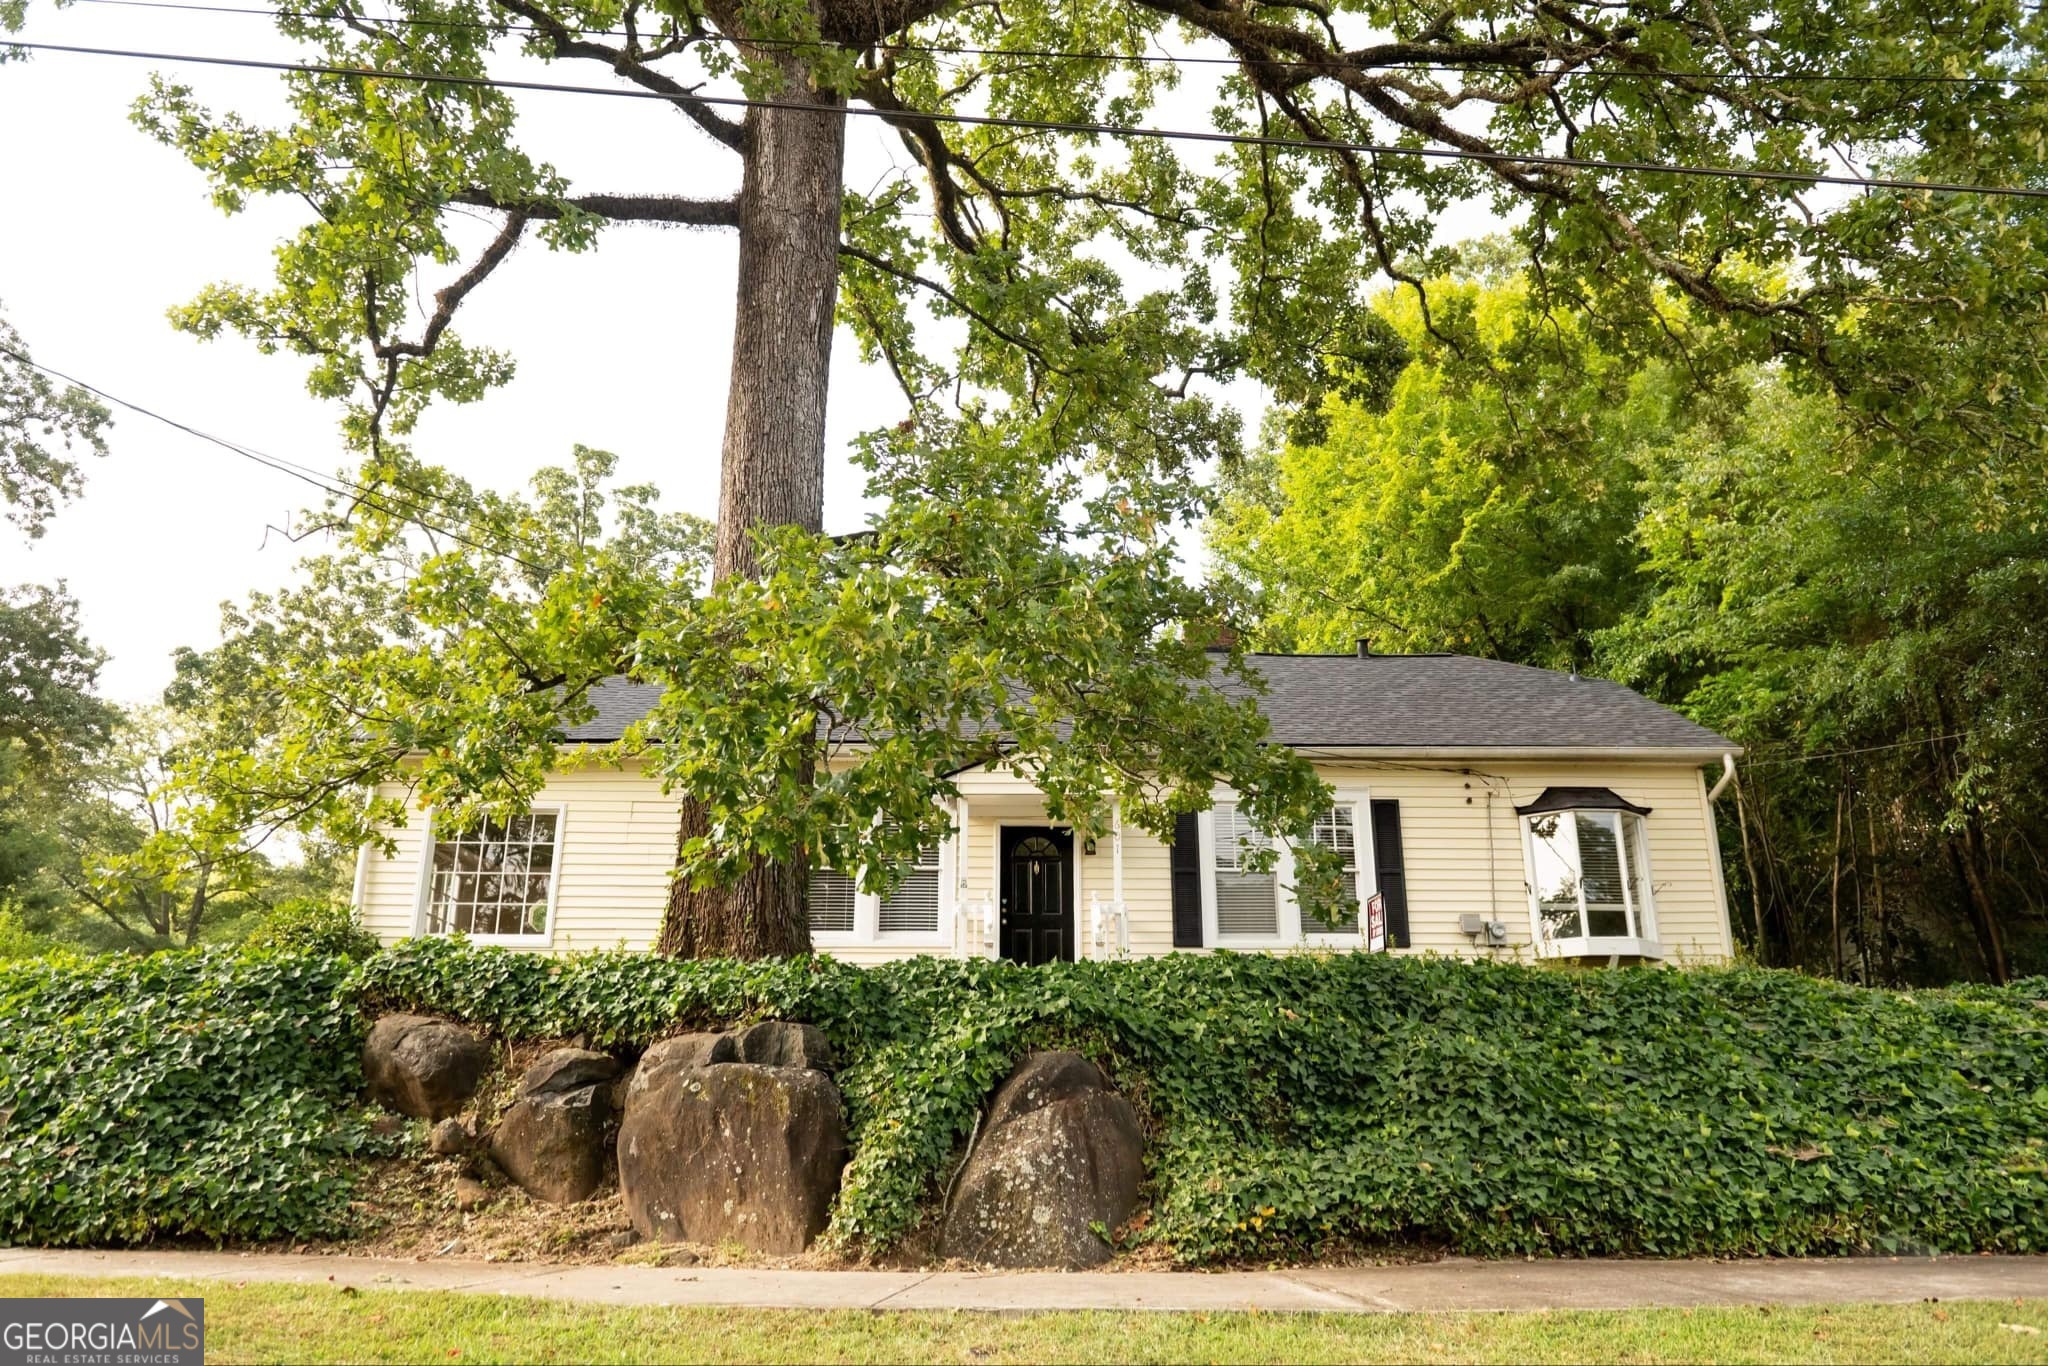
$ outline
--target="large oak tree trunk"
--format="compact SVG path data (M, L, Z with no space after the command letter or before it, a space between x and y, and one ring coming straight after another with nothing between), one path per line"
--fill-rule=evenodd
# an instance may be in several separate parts
M841 99L812 90L800 64L785 64L785 88L776 98L811 105L813 109L751 108L746 115L736 319L713 568L715 580L758 573L754 531L787 524L818 532L822 527L824 428L837 281L844 133ZM749 958L808 952L807 867L800 861L757 863L730 885L698 890L675 879L657 949L672 956ZM678 843L706 834L706 812L685 794Z

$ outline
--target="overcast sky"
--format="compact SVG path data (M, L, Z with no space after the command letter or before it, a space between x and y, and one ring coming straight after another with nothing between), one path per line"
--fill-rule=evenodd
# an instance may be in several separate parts
M211 107L277 119L281 82L275 73L41 53L0 69L0 303L39 361L197 428L326 472L350 464L335 436L336 408L307 396L298 358L261 355L238 338L205 343L170 328L164 313L216 280L268 285L271 248L296 228L304 206L280 198L229 218L211 206L200 173L130 124L127 112L155 68L188 82ZM575 441L618 452L624 481L656 483L670 508L714 514L737 256L734 234L619 227L583 256L553 254L530 242L466 302L455 326L470 342L504 348L518 360L518 378L474 406L436 405L412 442L419 455L493 487L517 487L536 468L565 461ZM87 491L33 544L0 527L0 583L65 580L82 605L89 636L112 655L101 686L115 700L148 700L168 681L171 650L215 641L219 602L283 582L302 551L274 531L319 496L304 484L137 414L118 410L108 458L90 463ZM577 189L722 194L737 184L737 158L701 137L677 132L678 115L647 102L545 94L522 97L522 144L566 172ZM276 59L300 56L260 17L33 2L23 40ZM828 414L827 529L847 529L861 522L860 481L844 455L853 434L899 418L902 404L885 372L861 367L842 329ZM865 187L902 153L873 119L850 121L848 183ZM515 74L594 85L604 73L535 63ZM1197 78L1174 102L1194 122L1209 101ZM1239 385L1228 395L1254 423L1259 392Z

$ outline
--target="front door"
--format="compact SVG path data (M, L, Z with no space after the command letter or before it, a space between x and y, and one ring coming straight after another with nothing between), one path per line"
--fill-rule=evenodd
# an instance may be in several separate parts
M1049 827L1005 827L1001 831L1001 954L1006 959L1033 965L1075 958L1074 929L1073 832Z

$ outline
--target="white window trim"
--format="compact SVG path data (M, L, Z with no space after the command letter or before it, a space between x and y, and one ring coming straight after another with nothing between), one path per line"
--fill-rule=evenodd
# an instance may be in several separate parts
M936 928L931 931L881 931L880 926L880 896L862 889L856 873L854 927L851 931L812 931L812 946L822 949L873 946L932 948L951 948L956 917L959 847L966 834L957 824L953 832L939 842Z
M1525 864L1525 879L1533 947L1537 957L1562 959L1634 957L1658 960L1666 956L1657 935L1649 850L1649 817L1637 815L1642 824L1642 867L1635 869L1635 881L1642 891L1642 906L1636 907L1628 873L1635 860L1625 821L1618 820L1620 853L1623 861L1622 887L1625 905L1629 906L1638 934L1629 936L1577 936L1545 938L1537 883L1532 816L1519 816ZM1565 808L1540 814L1574 815L1578 810L1609 810L1609 808ZM1618 818L1635 813L1615 812Z
M547 933L539 935L478 934L465 932L464 937L476 943L518 948L551 948L557 931L561 910L559 892L567 819L567 805L560 802L535 802L525 808L525 814L552 814L556 821L549 879ZM438 842L435 829L436 810L429 808L424 815L424 835L417 880L412 932L415 937L452 937L454 932L431 934L426 927L435 848Z
M1222 935L1219 930L1215 873L1215 803L1237 803L1238 797L1233 789L1217 788L1212 793L1212 807L1198 816L1204 945L1226 949L1270 949L1300 946L1349 950L1363 946L1360 929L1313 933L1303 930L1300 906L1294 892L1295 856L1291 840L1275 840L1276 926L1275 935ZM1379 885L1371 834L1370 789L1360 784L1334 784L1331 806L1351 806L1358 883L1356 889L1362 917L1365 902Z

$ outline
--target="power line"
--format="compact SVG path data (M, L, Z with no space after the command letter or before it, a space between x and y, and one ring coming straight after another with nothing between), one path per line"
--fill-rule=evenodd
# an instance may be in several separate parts
M1826 752L1752 761L1746 766L1751 768L1777 766L1813 762L1912 747L1921 747L1970 737L1974 732L1959 731L1947 734L1919 738L1884 744Z
M1896 73L1847 74L1811 72L1712 71L1679 69L1549 68L1496 65L1445 65L1394 63L1375 70L1445 74L1513 76L1517 78L1742 81L1797 84L1814 83L2035 86L2048 84L2048 77ZM875 51L952 56L985 56L1114 63L1239 66L1246 63L1297 70L1339 70L1351 64L1341 58L1323 59L1274 57L1250 58L1186 53L1122 53L1105 51L983 47L945 44L875 43ZM342 22L342 16L282 8L209 5L169 0L72 0L120 7ZM352 15L346 21L390 27L452 28L545 34L551 31L538 25L508 21L501 24L454 18ZM797 48L824 46L799 40L745 39L751 46ZM737 45L743 40L721 33L691 34L693 40ZM620 29L577 29L584 35L623 38L638 36Z
M302 63L7 40L4 44L21 50L187 63L310 75L647 100L671 103L881 118L926 123L1271 148L1286 151L1322 151L1614 173L1675 175L1717 179L2022 198L2048 198L2048 188L1975 184L1642 161L1607 161L1537 153L1515 153L1339 141L941 112L900 113L870 108L699 94L675 95L662 92L477 76L422 73L316 63Z
M419 515L420 503L405 503L406 512L375 500L388 494L338 476L326 476L306 465L267 454L203 430L128 399L123 398L0 344L0 354L116 405L149 418L339 497L353 497L374 509L489 554L508 559L536 573L548 572L541 566L499 546L487 544ZM392 480L395 485L425 500L435 496Z

